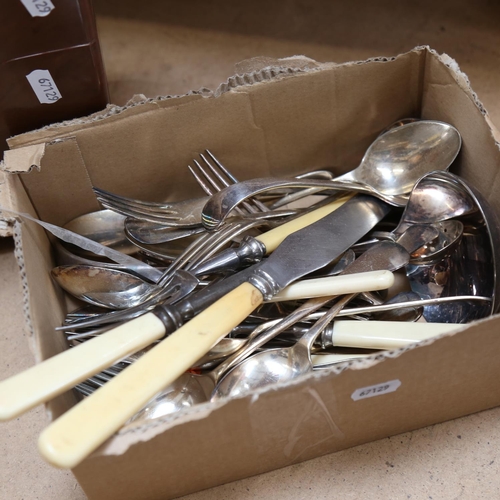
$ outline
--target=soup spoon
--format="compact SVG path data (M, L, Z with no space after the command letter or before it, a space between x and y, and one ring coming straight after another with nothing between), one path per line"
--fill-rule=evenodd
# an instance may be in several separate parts
M449 124L437 121L421 120L396 127L377 137L365 154L360 164L356 169L330 181L324 181L266 178L249 180L232 185L215 194L209 199L202 212L202 223L208 229L214 229L220 226L233 208L246 199L257 194L285 187L322 187L326 190L330 189L355 191L370 194L396 206L406 206L407 196L418 179L431 170L447 170L455 159L461 147L461 138L459 132Z

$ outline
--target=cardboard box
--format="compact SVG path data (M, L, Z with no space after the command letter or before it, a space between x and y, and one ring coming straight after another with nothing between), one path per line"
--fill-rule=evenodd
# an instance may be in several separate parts
M356 167L366 149L382 128L399 118L411 116L447 121L459 129L464 145L453 170L479 189L500 215L500 199L495 198L500 153L485 111L454 61L423 46L399 56L345 64L320 64L302 57L272 62L247 74L235 76L214 92L203 90L182 96L147 100L135 99L123 108L109 107L106 111L84 119L59 124L13 138L4 162L5 182L0 193L2 206L33 214L44 220L61 225L77 216L99 208L91 189L93 185L127 196L153 200L190 198L198 189L184 167L208 147L241 179L267 175L294 174L321 167L334 167L339 174ZM142 425L123 429L73 471L90 499L160 499L172 498L395 434L497 406L500 400L496 386L500 373L497 357L500 341L498 318L491 318L460 329L455 333L414 347L391 352L368 361L349 363L326 372L316 372L294 383L216 404L206 404ZM25 222L12 225L25 289L25 307L38 359L44 359L64 349L64 339L53 332L72 304L52 282L48 273L54 264L49 239L36 224ZM351 396L357 389L398 380L401 384L394 392L356 401ZM50 417L54 419L76 401L69 392L48 404Z

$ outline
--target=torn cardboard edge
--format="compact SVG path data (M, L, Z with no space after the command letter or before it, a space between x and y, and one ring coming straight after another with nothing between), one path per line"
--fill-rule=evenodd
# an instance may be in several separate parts
M205 418L215 411L237 399L248 400L252 405L262 395L274 392L284 387L289 387L306 384L312 380L316 380L333 374L338 375L347 370L363 370L389 359L397 358L409 351L433 344L444 338L453 336L467 329L468 325L464 324L463 326L457 326L456 330L444 333L432 338L393 350L377 352L365 358L355 358L341 362L323 370L314 370L296 379L263 387L244 394L211 402L201 403L179 412L154 419L125 426L91 455L95 457L100 456L123 455L131 447L139 443L148 441L170 429L183 424Z
M133 96L123 107L111 104L101 111L88 116L52 124L39 129L12 137L7 140L10 148L15 149L37 144L43 139L47 142L47 135L61 138L61 134L69 134L73 132L94 125L97 121L115 119L119 116L145 112L145 107L162 107L173 100L177 105L187 103L190 99L217 97L234 89L293 76L298 74L324 70L336 66L344 66L364 64L375 62L388 62L416 51L426 51L438 57L450 70L458 84L472 99L483 115L487 114L486 110L471 87L468 77L461 71L457 62L446 54L440 54L426 45L416 47L412 50L396 56L379 56L359 61L346 62L340 64L328 62L322 63L301 55L278 59L263 57L250 59L236 64L236 68L247 72L229 77L227 81L221 84L214 90L204 88L190 91L182 95L170 95L148 98L141 94ZM178 99L184 100L181 104Z
M27 173L34 169L40 169L43 156L44 156L46 143L44 143L24 147L14 150L8 150L4 152L4 160L0 164L0 207L7 209L12 209L13 203L10 194L10 188L6 179L6 173L10 174ZM0 236L6 237L13 236L15 231L12 224L12 218L4 216L0 213ZM22 165L23 170L11 171L5 166L8 164Z

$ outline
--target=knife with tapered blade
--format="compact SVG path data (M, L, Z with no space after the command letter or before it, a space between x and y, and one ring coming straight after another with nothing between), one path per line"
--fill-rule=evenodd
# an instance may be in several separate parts
M161 292L150 300L134 307L108 313L107 321L122 323L147 313L156 306L156 315L161 314L163 325L162 329L148 328L149 322L156 317L149 316L142 322L133 322L133 328L118 329L114 328L70 349L62 352L26 370L0 382L0 421L12 419L39 404L46 402L125 357L159 340L178 329L184 323L248 279L254 269L249 269L212 284L191 296L190 292L197 286L198 280L191 274L182 270L177 270ZM262 237L268 251L273 251L286 236L315 222L339 208L353 196L348 195L327 204L265 233ZM84 321L88 326L102 321L102 316ZM67 325L63 325L62 330L67 329ZM151 267L162 275L161 271Z
M387 204L370 196L360 195L351 199L335 211L316 222L288 236L267 259L257 266L246 282L240 285L151 349L133 364L46 428L40 436L39 451L49 463L62 468L71 468L77 465L115 432L153 397L192 366L222 338L252 312L264 299L272 296L294 281L328 264L343 253L375 226L391 210ZM130 330L141 328L155 330L159 333L166 331L160 315L151 312L116 328Z

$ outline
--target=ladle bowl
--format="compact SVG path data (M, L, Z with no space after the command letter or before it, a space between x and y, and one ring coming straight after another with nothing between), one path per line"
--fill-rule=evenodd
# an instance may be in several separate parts
M457 295L474 295L492 297L491 305L460 302L454 304L424 307L424 316L428 321L464 323L498 312L499 283L497 277L497 268L500 255L500 224L489 204L478 191L462 178L448 172L433 172L423 177L416 185L412 194L412 201L415 195L416 204L408 205L402 217L403 222L399 229L403 230L413 223L418 222L441 221L457 217L464 227L462 239L453 252L453 248L449 248L440 259L435 258L408 267L407 272L412 289L424 299Z

